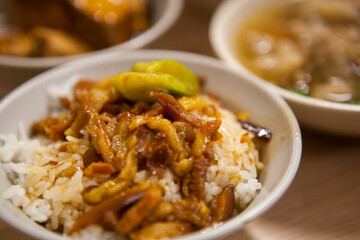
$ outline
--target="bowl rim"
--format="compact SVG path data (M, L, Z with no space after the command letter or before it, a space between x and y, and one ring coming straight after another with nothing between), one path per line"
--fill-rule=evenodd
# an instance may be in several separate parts
M333 102L302 95L295 93L271 83L253 73L244 66L236 57L230 49L233 49L227 45L226 34L224 35L225 29L235 16L237 10L248 4L257 4L250 0L244 0L240 1L234 0L225 0L218 6L211 19L209 27L209 36L210 42L214 51L219 58L223 60L233 68L245 77L255 81L261 82L276 91L287 100L293 102L300 103L307 106L316 107L320 109L330 109L334 111L343 111L351 113L360 113L360 105ZM259 5L261 9L260 3Z
M219 70L229 72L248 82L255 87L260 89L271 98L287 112L287 120L293 128L291 139L289 146L292 150L291 155L291 160L288 167L280 180L273 189L257 207L247 212L242 213L242 217L240 222L236 217L230 219L224 224L209 231L191 233L185 236L173 239L184 239L188 240L207 239L212 239L230 234L238 230L243 225L269 210L282 196L289 187L293 180L297 172L300 163L302 150L302 144L300 128L296 118L289 106L278 94L270 89L264 89L261 82L254 82L240 75L230 67L218 59L211 57L198 54L171 50L142 49L130 52L125 56L115 52L103 54L75 60L61 65L42 73L19 86L12 92L0 101L0 111L12 101L25 92L32 88L33 84L44 84L49 79L63 72L71 72L76 69L95 65L100 62L122 59L136 60L143 57L150 56L155 59L160 58L173 58L179 61L185 61L191 63L200 63ZM3 220L19 230L31 236L48 239L49 230L41 231L36 229L35 234L33 228L27 225L23 226L18 226L18 219L6 209L0 208L0 215ZM63 240L69 238L62 236L53 239Z
M105 48L86 53L66 56L50 57L25 57L8 55L0 54L0 66L27 69L45 69L53 67L66 62L91 55L117 51L126 53L128 51L138 49L146 46L167 32L180 16L184 7L184 0L166 0L164 12L154 24L148 29L136 37L119 44Z

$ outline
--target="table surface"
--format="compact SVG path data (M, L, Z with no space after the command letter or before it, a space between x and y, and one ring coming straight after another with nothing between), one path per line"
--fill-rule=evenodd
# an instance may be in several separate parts
M302 160L297 174L291 186L279 201L267 212L255 220L247 224L238 232L226 238L226 240L240 239L245 240L273 240L314 239L339 239L343 240L360 239L360 138L351 138L327 135L302 128L303 147ZM147 47L154 49L169 49L193 52L216 57L211 47L208 37L209 22L214 11L221 1L217 0L186 0L183 12L177 23L167 33ZM4 79L9 73L0 68L0 99L26 79L12 78ZM0 220L0 240L20 239L25 240L35 240L19 232Z

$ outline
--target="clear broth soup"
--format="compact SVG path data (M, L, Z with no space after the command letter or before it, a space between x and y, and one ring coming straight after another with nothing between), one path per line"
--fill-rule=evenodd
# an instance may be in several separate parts
M257 75L279 86L300 94L334 102L360 104L360 0L318 0L316 1L286 1L272 5L267 5L262 9L252 13L241 26L237 34L236 45L238 59L251 71Z

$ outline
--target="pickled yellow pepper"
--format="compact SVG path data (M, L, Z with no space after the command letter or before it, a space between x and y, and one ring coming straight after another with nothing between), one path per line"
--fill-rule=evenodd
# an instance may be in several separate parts
M161 91L176 96L193 96L199 93L200 89L198 81L194 74L185 66L173 60L161 60L157 61L136 63L132 68L130 72L123 72L118 74L113 77L113 83L115 87L121 94L125 98L132 101L136 101L153 102L155 99L149 96L150 91Z

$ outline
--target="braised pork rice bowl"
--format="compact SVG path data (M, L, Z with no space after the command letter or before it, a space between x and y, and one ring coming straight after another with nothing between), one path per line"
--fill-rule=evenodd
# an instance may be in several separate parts
M203 231L221 225L227 220L241 212L251 203L263 186L257 178L264 167L259 154L262 145L268 144L272 134L271 130L251 122L251 115L224 107L219 97L212 92L201 92L202 77L196 77L186 66L171 60L135 63L129 71L94 79L76 77L67 82L63 88L56 87L48 88L49 113L47 117L37 119L30 127L30 138L20 126L18 134L1 134L0 156L3 168L12 184L0 197L10 202L32 220L50 230L75 239L155 239L175 237L196 231Z

